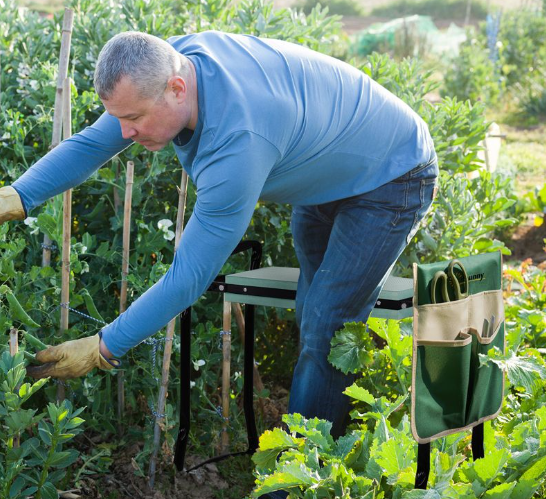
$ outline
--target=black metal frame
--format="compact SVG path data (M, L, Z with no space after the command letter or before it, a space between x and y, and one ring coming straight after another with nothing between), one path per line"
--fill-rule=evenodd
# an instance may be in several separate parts
M179 471L183 470L190 427L191 409L190 397L191 357L191 306L179 315L180 317L181 352L180 373L180 424L175 448L174 463ZM245 454L253 454L258 447L258 439L253 402L254 341L255 337L254 326L254 314L255 310L253 305L245 305L245 312L244 378L243 383L243 404L248 436L248 447L246 451L221 455L207 460L186 471L190 471L206 464L224 459L231 456ZM233 250L232 255L251 250L250 271L260 268L262 256L262 245L257 241L243 241ZM218 275L207 291L212 291L226 293L225 275Z

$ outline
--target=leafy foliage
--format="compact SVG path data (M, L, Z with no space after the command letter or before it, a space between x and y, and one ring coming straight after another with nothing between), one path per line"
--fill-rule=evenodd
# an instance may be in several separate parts
M0 360L0 440L2 444L0 455L0 498L16 499L33 496L39 499L58 498L56 485L65 478L66 468L75 462L80 454L75 450L63 450L64 445L71 440L81 431L80 426L84 421L79 416L83 409L73 410L70 402L64 401L59 405L51 403L47 406L47 411L38 413L37 409L23 409L22 405L48 382L46 378L31 384L23 382L26 372L22 353L18 353L13 357L5 350Z
M259 449L253 459L257 465L256 484L252 498L269 491L282 490L289 492L289 498L368 497L419 498L540 498L546 490L546 394L544 350L535 349L536 341L543 341L546 329L542 327L540 336L531 337L526 326L516 326L514 320L525 308L511 305L507 310L507 354L503 355L497 350L491 350L489 356L481 355L481 362L493 362L506 370L508 379L505 402L498 418L485 423L485 458L473 461L469 457L470 433L458 433L432 442L431 471L428 490L413 490L416 470L416 444L412 437L409 419L410 364L412 344L407 322L370 319L367 324L349 324L333 339L331 357L339 368L347 372L361 372L361 378L344 392L353 400L352 423L347 434L334 441L328 437L329 423L315 419L308 421L296 414L283 417L289 431L276 429L261 436ZM384 349L372 348L361 367L356 366L358 356L347 356L346 352L370 342L371 331L385 341ZM526 266L521 277L528 287L522 291L509 292L509 302L530 291L529 281L536 279L533 268ZM527 313L542 312L539 304L534 310L531 305ZM544 275L538 286L542 292Z

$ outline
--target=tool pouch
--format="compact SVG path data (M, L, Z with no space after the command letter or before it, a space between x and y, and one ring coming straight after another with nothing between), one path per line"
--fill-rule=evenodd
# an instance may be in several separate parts
M414 316L411 422L413 436L419 444L428 444L439 437L473 428L497 416L502 406L504 386L504 373L492 362L480 366L480 354L486 355L491 348L497 347L504 352L505 346L504 311L502 292L502 255L498 252L459 258L468 275L468 296L463 299L441 303L431 303L431 283L437 271L446 271L449 261L420 265L414 263ZM483 426L480 427L481 445L483 455ZM418 451L424 455L421 446Z

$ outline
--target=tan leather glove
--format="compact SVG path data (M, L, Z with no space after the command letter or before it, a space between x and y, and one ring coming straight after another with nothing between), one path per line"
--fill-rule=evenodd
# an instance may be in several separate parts
M20 196L14 188L10 186L0 188L0 223L11 220L21 220L25 219L25 213Z
M110 370L117 367L121 364L119 360L115 359L106 360L100 353L99 349L100 339L99 334L76 340L68 341L61 344L41 351L36 354L36 360L44 364L43 365L27 367L27 374L32 377L37 378L52 377L64 380L83 376L96 367L106 370Z

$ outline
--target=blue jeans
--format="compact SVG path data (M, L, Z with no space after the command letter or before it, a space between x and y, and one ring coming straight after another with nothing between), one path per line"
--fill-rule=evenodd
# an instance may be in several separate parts
M346 322L359 321L366 322L385 281L396 261L417 230L420 222L432 204L438 173L436 156L430 161L419 165L408 173L365 194L320 205L294 207L291 222L296 254L300 264L300 274L296 298L296 317L300 332L300 353L294 372L288 409L288 413L299 413L308 418L317 417L333 422L332 435L336 438L344 433L351 400L341 392L354 381L354 376L344 374L328 362L331 340L335 332L341 329Z

